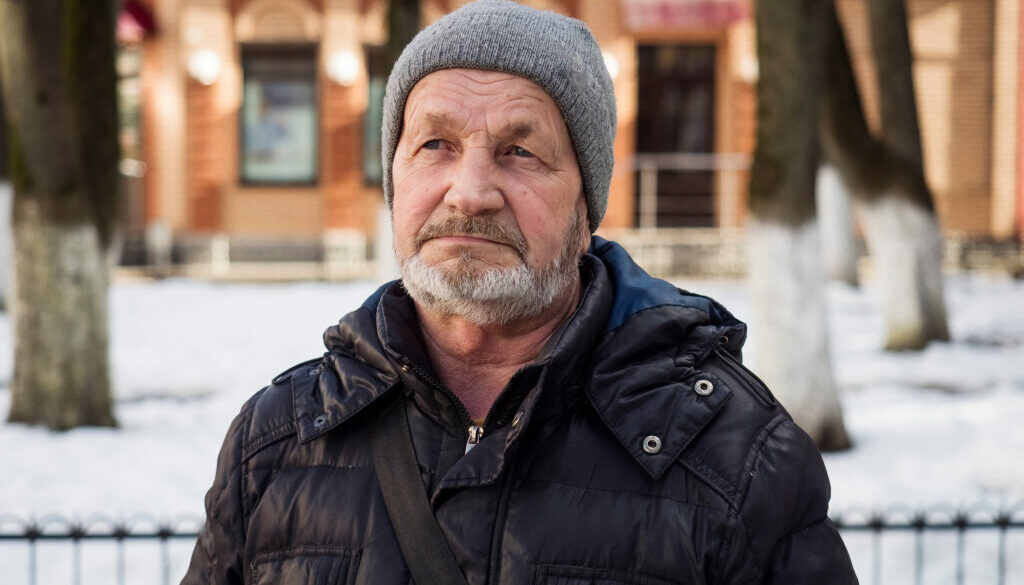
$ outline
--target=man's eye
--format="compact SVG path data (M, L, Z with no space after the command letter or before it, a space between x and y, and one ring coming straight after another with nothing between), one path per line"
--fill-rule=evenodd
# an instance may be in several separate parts
M515 156L520 157L533 157L532 153L525 149L519 146L513 146L509 149L509 153Z
M436 150L442 148L442 141L439 139L433 139L428 141L423 144L423 148L429 150Z

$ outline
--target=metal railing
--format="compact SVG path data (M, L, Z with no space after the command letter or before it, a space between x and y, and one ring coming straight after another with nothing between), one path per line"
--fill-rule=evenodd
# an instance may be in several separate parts
M615 172L635 172L639 175L638 228L657 228L658 208L658 171L713 171L719 173L720 184L718 190L731 193L743 189L738 180L738 172L747 171L751 163L751 156L740 153L638 153L617 163Z
M126 585L126 543L133 541L154 543L158 545L160 584L170 585L173 578L180 579L181 575L174 575L170 555L171 541L182 541L191 548L203 524L202 518L180 517L174 520L159 520L148 517L136 517L126 520L116 520L102 516L95 516L85 520L75 520L54 516L26 520L10 515L0 517L0 567L13 561L15 551L6 550L5 544L22 543L27 544L26 575L28 585L40 585L45 582L40 580L39 548L42 543L54 542L67 543L71 548L71 563L65 569L68 578L60 583L83 584L82 544L87 542L108 543L113 545L115 554L113 565L117 585ZM3 584L14 583L7 580L14 567L8 567L7 571L0 570L0 575L4 575Z
M1024 582L1024 554L1011 555L1009 547L1011 531L1024 536L1024 501L1009 507L994 507L982 505L967 509L954 509L941 507L926 509L893 508L885 511L861 512L853 510L832 514L832 521L839 529L857 565L870 567L870 577L859 570L860 582L865 585L877 585L893 582L882 578L886 549L883 542L887 536L906 535L909 539L910 555L890 552L889 556L895 556L894 571L904 578L909 572L913 581L901 580L895 582L918 585L924 585L927 568L938 568L927 582L931 584L940 579L945 583L965 584L979 582L998 585ZM986 533L995 535L995 570L992 576L991 565L986 564L984 578L968 578L967 538L969 532L975 535ZM926 563L926 538L930 535L949 535L953 541L950 545L953 550L952 575L948 571L950 558L945 555ZM867 550L855 546L856 536L867 536ZM983 557L989 556L992 541L982 548ZM1024 537L1016 541L1019 549L1024 553ZM1018 566L1010 568L1007 561L1012 558L1018 560Z
M932 508L928 510L890 509L886 511L861 512L853 510L833 514L832 518L847 544L863 585L917 585L941 583L1010 585L1024 582L1024 501L1010 507L977 506L969 509ZM22 559L26 585L42 585L37 548L43 543L58 542L71 546L71 562L57 572L68 576L59 582L83 585L82 544L88 542L107 542L115 547L115 558L108 570L116 575L115 584L126 584L126 542L141 541L156 544L159 551L158 567L148 566L150 573L158 570L161 584L169 585L183 575L183 567L173 565L170 556L171 541L179 541L189 552L203 524L202 519L189 517L161 521L143 517L116 521L106 517L93 517L84 521L74 521L55 516L26 520L11 516L0 516L0 568L15 561L16 551L4 549L6 544L15 543L27 546L27 559ZM986 562L980 577L968 574L968 539L983 534L994 535L995 540L975 551L974 559L995 557ZM895 536L909 536L909 554L901 554L885 546L885 539ZM935 549L940 544L950 545L953 555L927 556L929 544ZM942 534L952 537L952 543L928 542L929 535ZM19 585L6 578L8 572L0 571L5 576L4 585Z

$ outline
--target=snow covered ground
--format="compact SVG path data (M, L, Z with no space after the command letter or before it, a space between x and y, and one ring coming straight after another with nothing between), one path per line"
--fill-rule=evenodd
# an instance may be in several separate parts
M82 519L98 513L113 517L203 515L202 498L213 476L216 455L226 428L244 400L287 366L322 354L321 332L377 288L374 283L249 285L170 280L156 283L120 282L111 289L112 357L119 429L81 429L61 434L0 421L0 513L39 518L51 514ZM949 277L946 292L954 340L917 353L889 354L881 351L882 323L870 291L832 285L829 290L832 361L855 449L825 457L833 485L833 510L968 506L984 502L996 507L1024 500L1024 283L997 276L968 274ZM742 281L679 281L679 286L718 298L743 320L749 305ZM39 548L40 583L70 583L68 547ZM11 327L8 315L0 313L0 419L7 416L11 370ZM0 585L26 583L24 545L1 545ZM93 556L83 551L84 583L109 583L111 551L100 547ZM968 573L969 582L993 582L995 540L980 536L980 552L968 554L981 573ZM927 544L929 571L940 571L953 560L954 543L938 535ZM853 534L848 539L864 583L870 582L870 541ZM884 540L885 559L905 566L913 548L897 536ZM156 549L129 554L129 578L159 562ZM1010 539L1011 568L1024 583L1024 533ZM172 547L170 561L175 580L187 562L189 543ZM885 583L891 573L903 570L885 565ZM139 583L158 582L152 577L139 577ZM929 583L947 582L936 575Z

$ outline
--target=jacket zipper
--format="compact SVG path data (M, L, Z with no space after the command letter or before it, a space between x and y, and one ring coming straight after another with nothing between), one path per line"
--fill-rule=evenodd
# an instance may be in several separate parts
M473 428L472 420L466 408L453 392L437 381L431 375L424 371L414 364L410 363L406 363L402 366L413 372L418 378L443 394L456 409L460 417L463 427L471 429Z
M504 388L499 392L487 414L482 425L470 425L467 432L467 440L465 452L467 453L483 439L485 429L491 421L493 407L499 403L508 390L511 383L511 378Z
M472 424L472 419L464 405L453 392L437 381L430 375L411 363L405 363L404 367L411 371L422 380L445 395L455 407L467 428L467 438L465 453L467 453L481 441L484 435L485 429L491 421L494 406L498 404L511 386L511 378L495 399L484 420L482 425ZM503 483L498 505L499 511L502 519L495 524L495 535L491 553L490 573L495 576L499 573L501 542L507 520L508 507L511 499L512 482L510 473L505 473L503 479Z
M766 406L773 406L777 404L777 401L768 389L766 385L761 379L738 363L737 361L729 352L722 349L722 345L728 342L728 337L721 336L713 351L722 361L731 373L747 383L754 395Z
M491 426L495 406L501 403L502 399L510 389L512 382L512 378L510 378L503 389L499 392L485 416L483 423L479 426L471 425L468 430L467 438L466 453L482 440L485 429Z
M474 425L467 409L454 393L427 373L414 364L406 363L402 365L411 371L423 381L446 396L455 407L467 432L467 439L464 453L467 453L481 441L484 435L484 431L490 421L492 413L490 409L482 425ZM501 391L493 404L497 404L508 389L512 379Z
M468 453L471 449L477 445L482 438L484 433L484 429L483 426L471 425L468 429L467 434L468 436L465 448L465 453Z

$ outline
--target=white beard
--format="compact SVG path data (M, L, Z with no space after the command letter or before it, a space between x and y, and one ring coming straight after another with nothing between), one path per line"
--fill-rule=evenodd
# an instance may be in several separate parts
M397 258L404 286L414 300L433 312L445 315L458 315L477 325L502 325L518 320L534 317L549 307L559 295L578 278L578 246L581 221L577 217L570 226L559 255L548 264L536 270L522 262L516 266L478 268L473 265L474 261L468 254L459 259L456 268L444 269L424 263L418 252L409 258Z

